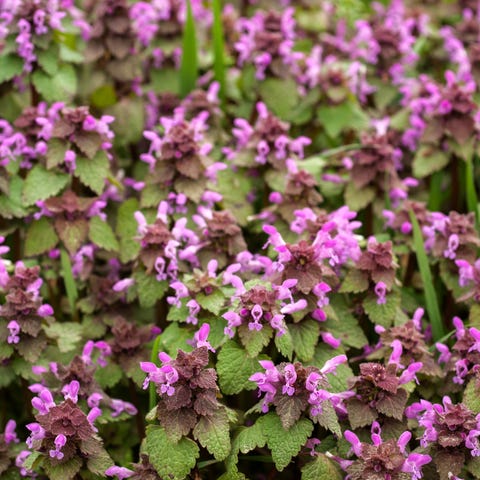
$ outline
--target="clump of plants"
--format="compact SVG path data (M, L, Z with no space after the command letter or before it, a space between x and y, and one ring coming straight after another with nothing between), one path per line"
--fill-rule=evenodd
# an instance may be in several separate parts
M480 480L480 205L477 194L480 165L480 31L478 2L357 1L115 0L0 0L0 475L2 479L91 480L101 478L144 480L220 479L385 480Z

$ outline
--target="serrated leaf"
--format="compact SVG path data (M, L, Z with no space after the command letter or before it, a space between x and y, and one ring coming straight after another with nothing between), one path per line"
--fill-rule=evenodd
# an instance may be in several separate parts
M109 109L108 113L115 117L115 121L112 125L112 128L115 134L115 144L126 145L130 143L135 143L141 140L144 126L145 124L145 106L141 98L123 98Z
M82 153L88 157L88 159L93 159L95 155L99 150L101 146L102 142L102 138L98 132L92 131L83 131L76 133L74 140L75 145L77 146Z
M368 406L370 405L364 403L359 400L354 398L347 401L346 404L349 419L351 427L355 429L371 425L375 421L377 416L375 412Z
M0 195L0 215L5 218L9 219L14 218L21 218L26 216L27 212L23 206L22 194L24 181L20 176L15 176L10 180L9 195Z
M292 396L282 395L275 404L275 408L276 412L280 418L283 426L286 431L296 423L307 406L306 400L294 395Z
M250 427L243 428L240 432L236 438L236 442L239 451L245 454L257 448L261 448L265 446L267 438L263 431L262 424L257 422Z
M2 83L11 80L15 76L21 74L23 69L23 60L14 54L0 56L0 83Z
M57 233L70 255L74 255L78 250L87 238L88 234L89 224L87 220L83 218L78 218L72 221L69 221L63 218L57 218L55 222L55 229Z
M113 362L109 362L105 367L98 367L95 372L95 380L99 383L102 388L110 388L114 386L121 380L123 375L123 371L121 367L117 364Z
M214 289L208 296L202 292L197 295L195 299L201 307L217 316L220 315L221 312L225 303L225 297L223 293L220 289Z
M288 327L286 331L283 335L278 336L277 334L275 337L275 345L279 352L289 360L291 360L293 355L293 340L289 330L288 331Z
M357 269L353 269L348 272L341 285L339 292L342 293L357 293L362 292L368 289L369 285L368 276L363 272Z
M99 150L92 159L79 156L76 160L76 168L74 173L80 180L84 184L97 194L101 194L103 192L105 184L105 180L109 172L109 161L107 155L103 150Z
M238 345L235 341L231 340L223 345L218 355L218 359L216 367L219 378L220 387L222 392L227 395L236 394L244 390L252 390L256 388L256 384L249 381L249 377L261 369L258 360L268 358L262 355L256 358L250 357L246 351Z
M348 101L336 106L323 106L317 110L317 116L329 137L334 138L338 137L341 132L345 129L354 129L361 130L368 127L370 119L362 110L357 103Z
M299 101L298 87L296 82L291 78L284 79L269 77L260 83L258 89L260 95L269 110L278 117L284 120L288 120L289 116L292 112L294 108L298 105Z
M320 329L319 323L314 320L308 319L302 321L297 324L290 324L288 327L290 333L292 337L293 349L295 353L301 361L309 361L313 358L316 344L317 346Z
M407 400L408 395L405 389L399 388L395 394L389 395L384 395L381 399L377 401L376 406L377 411L389 417L395 418L400 421L403 419L403 415Z
M313 425L311 421L305 418L301 419L292 427L288 431L283 428L280 418L277 414L271 412L260 418L257 422L261 422L261 427L263 432L267 439L267 446L271 451L273 460L277 469L281 472L289 464L292 458L298 454L310 436L313 430Z
M225 410L221 408L212 413L214 415L206 416L202 416L193 431L194 438L218 460L224 460L230 452L231 447L228 416Z
M377 304L377 296L370 292L365 298L362 305L369 318L373 323L381 325L387 328L392 326L397 311L400 307L401 299L401 295L395 290L386 295L386 303L382 304Z
M77 79L75 70L71 65L65 64L60 66L54 76L51 76L41 70L35 71L32 76L32 81L36 89L46 101L52 103L58 101L70 102L77 90Z
M48 476L49 480L72 480L77 474L80 470L84 461L78 457L74 457L69 460L60 464L53 465L51 460L48 458L46 458L42 465L44 469Z
M477 380L474 378L470 380L465 389L463 395L463 403L475 414L480 413L480 390L476 386Z
M264 347L268 345L273 334L274 330L270 325L263 325L262 329L258 331L254 330L250 330L247 325L243 324L237 328L237 332L240 338L242 344L250 357L255 357L261 352Z
M134 217L135 211L139 210L139 204L137 199L132 198L123 202L119 208L116 221L116 232L120 239L120 259L124 264L134 259L138 254L141 248L140 243L136 240L138 224Z
M50 338L57 340L59 351L63 353L71 351L75 349L80 341L83 330L81 325L79 323L69 322L56 322L49 326L44 327L45 334Z
M115 252L119 250L119 244L111 227L107 222L102 220L98 217L91 217L89 225L89 239L96 245L106 250Z
M37 62L46 73L50 76L54 76L58 69L58 52L56 47L50 47L49 49L43 50L38 51L37 56Z
M319 423L321 426L335 434L338 438L342 436L342 431L338 419L336 412L330 401L326 400L326 401L321 402L321 413L315 417L315 421Z
M441 170L449 163L449 155L439 150L432 146L420 146L415 155L412 166L414 175L418 178L422 178L432 174L433 173Z
M105 475L105 471L114 464L113 460L105 449L101 445L99 441L99 446L98 450L88 458L87 463L87 467L90 472L94 474L102 477Z
M70 148L70 144L63 139L55 138L51 138L48 143L48 150L46 156L46 166L48 170L49 170L63 163L64 161L66 151Z
M37 460L39 458L43 460L43 457L40 452L34 451L24 460L23 467L29 470L33 469L35 464L38 463Z
M37 221L32 222L28 228L26 234L24 255L28 257L38 255L46 252L55 247L59 239L54 228L46 217L42 217Z
M173 480L184 480L196 464L196 460L199 456L199 449L196 443L192 440L187 438L183 438L177 443L171 441L167 436L163 428L154 426L148 426L146 433L146 450L151 463L159 475L164 478L169 478Z
M337 464L324 455L319 453L314 460L304 465L302 472L301 480L342 480L343 476Z
M35 165L28 173L24 183L22 196L24 205L29 206L34 204L40 200L44 200L57 194L66 186L69 180L69 175L46 170L42 165Z
M368 344L368 340L359 324L357 319L352 314L348 306L340 299L332 300L325 310L327 314L327 319L323 324L324 328L336 338L339 338L345 347L363 348L364 345ZM334 315L330 315L330 311L334 313Z
M355 211L361 210L371 203L374 199L376 195L375 190L370 187L366 187L358 189L353 182L349 182L345 190L345 201L349 208Z
M158 281L155 275L147 275L143 270L138 270L133 274L137 288L139 301L142 308L146 308L154 306L156 302L162 298L168 288L168 281Z
M353 372L347 364L337 365L336 374L331 373L326 375L331 387L330 391L338 393L346 391L348 388L347 381L354 376ZM328 345L323 342L316 347L314 358L312 363L319 368L323 368L326 362L335 356L344 353L341 348L334 350Z
M192 336L192 332L185 328L180 328L177 323L171 323L162 333L160 337L161 338L160 342L162 347L161 349L167 352L171 357L175 358L179 349L181 349L184 351L191 351L192 347L187 344L187 340L191 340Z

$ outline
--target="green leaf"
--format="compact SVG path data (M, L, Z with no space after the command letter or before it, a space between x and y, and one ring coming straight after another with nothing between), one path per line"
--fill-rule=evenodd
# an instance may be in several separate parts
M214 289L208 296L202 292L196 295L195 299L198 303L203 309L207 310L217 316L219 315L222 310L225 303L225 297L223 293L220 289Z
M218 356L218 361L216 367L219 378L220 387L222 392L227 395L237 394L243 390L253 390L257 387L255 383L249 381L249 377L262 369L257 361L268 358L262 355L255 358L250 357L247 352L243 349L234 341L231 340L223 345Z
M100 385L104 389L113 387L121 380L123 375L123 371L121 367L117 364L113 362L109 362L105 367L98 367L95 372L95 379Z
M314 320L308 319L296 324L290 324L288 327L292 337L293 349L295 353L301 361L308 361L312 359L315 351L315 347L318 342L320 327L318 322Z
M195 21L193 16L191 4L190 0L187 0L187 11L183 34L182 45L182 54L179 75L179 91L182 98L189 94L193 90L195 89L198 76L198 58Z
M466 387L463 394L463 403L476 415L480 413L480 390L476 386L477 380L474 378L469 381Z
M355 398L347 400L346 405L349 419L351 427L355 429L371 425L373 421L375 421L377 417L377 413L370 406Z
M424 242L421 230L418 222L413 211L410 209L409 214L413 229L414 248L416 255L422 280L428 316L432 326L432 332L433 340L437 341L445 335L444 325L443 324L430 267L424 246Z
M227 414L225 410L220 408L209 416L202 416L193 431L194 438L218 460L224 460L230 452L231 445L229 431L229 423Z
M196 464L196 460L199 456L199 449L196 443L192 440L187 438L183 438L177 443L172 442L166 434L163 428L154 426L148 426L146 432L146 450L150 461L161 478L169 478L172 480L184 480Z
M108 112L115 117L115 121L112 125L112 128L115 134L115 144L122 145L126 145L140 141L142 138L145 121L145 105L141 98L123 98L109 109Z
M53 77L57 73L58 69L58 51L56 47L50 48L43 50L38 51L37 56L37 62L41 67L48 75Z
M301 480L342 480L343 476L337 464L324 455L319 453L312 462L305 464L301 471L302 471Z
M178 350L181 349L184 351L191 351L192 347L186 343L187 340L191 340L194 334L187 329L179 327L178 323L172 323L160 334L161 340L162 350L166 351L172 358L176 357Z
M2 83L11 80L15 76L21 74L23 69L23 60L14 54L0 56L0 83Z
M114 464L113 460L108 453L103 447L100 440L94 438L88 440L96 445L92 449L92 453L88 456L87 465L88 470L94 474L99 476L104 477L105 471ZM82 449L84 448L85 440L82 444Z
M137 230L138 224L134 217L134 213L139 209L138 199L132 198L123 202L119 208L116 221L116 232L120 239L120 259L122 263L126 263L136 258L140 250L140 243L133 238L137 236Z
M291 360L293 355L293 341L292 337L288 328L287 328L285 334L278 336L277 334L275 337L275 345L279 352L289 360Z
M106 108L116 104L117 102L117 97L116 92L114 86L110 84L106 84L99 87L91 94L90 101L92 105L100 109Z
M298 421L295 425L288 430L285 430L278 415L271 412L260 418L257 422L261 422L261 427L263 432L267 439L267 445L271 452L276 468L280 471L287 467L293 457L299 453L302 447L310 436L313 430L313 425L310 420L303 418Z
M133 276L136 282L139 301L142 308L146 308L154 306L156 302L162 298L168 288L168 281L158 281L153 274L149 275L145 272L141 270L137 270Z
M293 109L297 106L299 102L298 87L295 81L291 78L286 79L274 78L267 78L259 84L259 94L269 110L283 120L287 120Z
M342 283L339 293L357 293L362 292L368 289L369 285L368 276L363 272L357 269L351 269L347 274Z
M43 457L41 453L37 451L33 451L25 460L23 464L23 467L29 470L33 470L35 466L42 461L44 457ZM38 461L36 460L41 459Z
M84 56L80 53L61 42L60 46L60 50L59 54L60 58L63 62L70 63L79 64L84 62Z
M57 194L66 186L69 180L69 175L46 170L42 165L35 165L28 173L23 186L22 198L25 206L29 206L34 204L40 200L44 200Z
M53 464L50 458L46 457L42 465L44 469L48 476L49 480L73 480L82 467L83 461L80 457L74 457L69 460L65 462Z
M115 252L119 250L119 244L112 229L108 223L95 216L90 219L89 230L89 239L96 245L106 250Z
M75 133L74 143L83 154L87 156L88 159L93 159L100 148L102 144L102 139L101 135L97 132L93 131L83 131Z
M80 342L83 331L82 327L79 323L69 322L65 322L61 323L57 322L43 328L48 338L57 339L59 351L63 353L72 351L79 345L76 345Z
M335 298L331 300L330 304L324 309L327 315L327 319L323 324L326 330L332 334L335 338L339 338L342 342L342 345L346 347L363 348L364 345L368 344L368 340L356 317L351 313L350 309L343 300Z
M348 380L354 376L354 374L350 367L346 364L340 364L336 370L336 374L327 374L327 378L331 387L329 391L338 393L343 392L348 389ZM329 360L335 356L344 353L341 348L334 350L327 344L321 343L316 347L314 359L312 363L319 368L323 368L324 364Z
M0 195L0 215L6 219L17 218L23 218L27 213L23 206L22 194L24 182L22 178L17 175L10 179L9 195Z
M386 303L382 304L377 303L378 298L375 294L369 293L364 299L362 304L365 311L373 323L381 325L387 328L392 326L401 302L401 294L397 291L394 290L386 294Z
M87 239L89 226L87 219L83 218L78 218L72 221L67 220L63 218L57 218L55 222L55 228L57 233L70 255L74 255L78 250L86 239Z
M76 302L78 298L78 293L75 280L73 276L72 269L72 265L68 254L63 248L61 251L61 272L64 279L65 287L70 307L70 310L72 313L76 311Z
M375 198L376 194L375 189L370 187L366 187L358 189L351 180L347 185L345 192L345 201L349 208L353 210L357 211L361 210L370 204Z
M247 325L243 324L237 328L237 332L240 338L242 344L245 348L247 352L250 357L255 357L261 352L264 347L268 345L273 334L274 330L270 325L263 325L262 329L258 331L254 330L250 330Z
M78 177L82 183L88 187L97 194L101 194L103 192L105 184L105 179L108 175L110 166L108 158L104 150L99 150L92 159L89 159L84 157L78 156L76 160L76 167L74 175Z
M46 217L42 217L37 221L32 222L28 228L26 234L24 255L28 257L38 255L46 252L55 247L59 240L54 228Z
M32 81L36 89L46 101L52 103L58 101L70 102L76 93L77 87L77 79L75 70L72 65L64 64L58 68L58 70L53 77L41 70L35 71L32 76Z
M368 127L369 123L369 118L362 110L356 102L348 101L339 105L333 106L323 106L317 110L317 116L326 132L330 138L337 138L344 129L348 129L361 130Z
M223 102L225 97L226 83L225 51L224 42L223 22L222 17L221 0L213 0L212 3L213 16L212 35L214 61L213 65L214 77L220 86L219 97Z
M238 450L244 454L248 453L256 448L261 448L265 446L267 439L266 435L264 433L261 422L257 422L250 427L241 428L240 432L236 438L236 445L238 446Z
M329 400L324 400L326 401L321 402L321 413L316 416L314 420L326 429L330 430L333 433L340 438L342 435L342 431L338 419L337 415L333 406Z
M55 138L51 138L48 142L48 150L46 156L46 166L48 170L50 170L55 167L65 162L64 161L66 151L70 148L70 144L63 139Z
M433 173L441 170L449 163L449 158L447 154L435 148L434 146L424 145L418 149L413 160L412 166L415 177L422 178L432 174Z

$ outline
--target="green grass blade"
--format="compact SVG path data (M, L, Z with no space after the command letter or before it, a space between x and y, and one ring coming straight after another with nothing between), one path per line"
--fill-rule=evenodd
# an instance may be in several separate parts
M195 25L190 0L187 0L187 12L186 21L184 27L182 43L182 56L179 77L179 91L182 98L189 94L195 88L198 76L198 57Z
M212 4L213 12L213 25L212 29L213 45L214 63L213 67L215 80L219 83L220 87L219 96L223 104L225 99L226 87L226 74L225 59L224 36L221 12L221 0L213 0Z
M423 284L426 307L431 324L433 340L436 341L444 337L445 333L442 319L436 294L431 272L426 252L425 252L423 236L418 222L412 210L410 210L409 213L413 229L413 234L414 248Z
M465 179L466 201L469 212L474 212L476 217L477 222L479 221L478 214L478 199L475 186L474 171L473 159L471 158L466 160Z
M76 301L78 298L78 293L75 281L73 275L72 270L72 266L70 258L67 252L63 248L61 251L61 265L65 287L70 308L72 316L76 316Z
M156 384L150 381L149 386L149 411L151 411L157 404ZM158 335L154 341L151 353L151 362L157 365L158 363L158 354L159 352L161 335Z
M429 194L428 205L428 209L431 211L438 211L441 209L442 201L442 192L443 172L439 171L434 173L431 177L430 182Z

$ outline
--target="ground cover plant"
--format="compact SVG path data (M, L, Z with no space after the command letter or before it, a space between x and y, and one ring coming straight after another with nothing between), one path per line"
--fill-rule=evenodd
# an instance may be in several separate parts
M475 0L437 1L189 0L0 0L0 432L0 479L70 480L108 478L143 480L219 479L386 480L453 480L480 479L480 206L477 195L480 164L480 4Z

